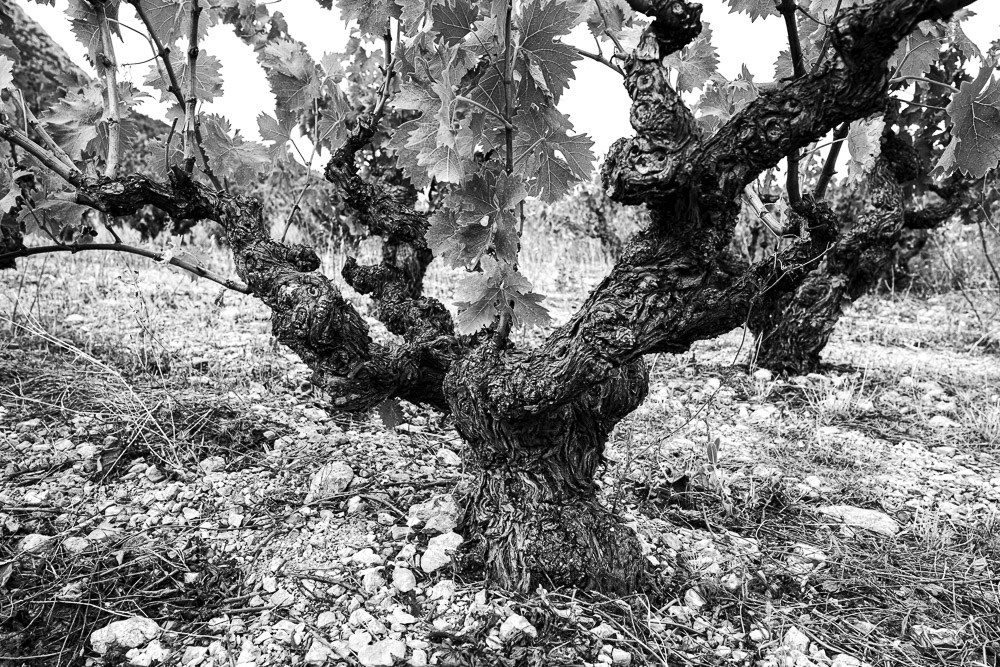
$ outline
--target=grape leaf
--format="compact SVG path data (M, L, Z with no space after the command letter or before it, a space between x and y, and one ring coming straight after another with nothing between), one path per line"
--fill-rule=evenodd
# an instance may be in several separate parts
M0 201L0 214L5 215L9 213L18 206L18 199L20 195L20 189L16 187L12 187Z
M492 230L490 241L498 258L512 263L516 260L518 249L517 220L514 208L528 196L520 175L502 173L498 175L488 171L472 178L466 186L455 194L462 204L462 208L458 214L459 222L468 225L484 225Z
M768 16L780 15L775 6L775 0L727 0L730 7L730 13L735 13L739 12L748 14L752 22L760 18L764 18Z
M256 179L259 175L270 171L271 160L267 150L261 143L243 140L238 130L230 137L230 122L224 118L213 114L205 117L202 123L204 141L203 146L209 157L209 165L219 178L229 178L239 183L247 183Z
M515 124L518 128L513 145L515 169L528 184L528 193L549 202L555 201L568 191L573 184L590 176L595 157L592 151L593 141L585 134L568 135L573 126L567 118L552 108L545 108L543 112L527 114L521 113L515 117Z
M713 132L722 124L744 109L749 103L758 97L759 89L753 81L753 77L744 64L740 77L732 81L726 81L724 77L718 75L714 77L699 100L695 108L698 113L696 120L706 132Z
M813 0L808 10L810 14L824 20L832 18L838 7L842 11L849 8L865 4L868 0Z
M428 178L447 183L461 183L465 177L465 170L463 161L461 156L454 146L440 144L428 152L421 153L416 161L418 165L426 168Z
M176 135L172 140L168 154L164 140L158 138L152 139L149 143L149 151L153 158L153 163L152 167L156 175L162 177L168 175L170 166L182 163L184 158L183 147L182 141Z
M380 37L386 32L389 17L400 18L400 9L394 0L336 0L337 7L341 9L341 16L345 22L357 20L362 35Z
M217 58L208 54L203 50L199 50L195 70L195 95L200 100L210 102L223 93L221 63ZM175 100L175 95L169 90L170 82L163 68L154 63L151 67L143 83L160 91L160 102L167 102ZM170 55L171 64L181 86L184 96L188 94L189 65L186 53L176 52Z
M141 0L141 6L150 20L153 30L159 39L168 47L182 37L186 39L189 35L191 26L191 15L195 0ZM209 27L215 23L215 17L213 12L205 11L206 3L201 0L202 12L199 17L198 30L199 39L205 36ZM87 0L77 0L83 2Z
M520 53L536 66L527 72L539 87L549 93L554 101L558 102L561 95L574 75L573 63L581 57L571 45L562 43L559 38L568 34L581 19L580 15L566 3L559 0L532 0L523 6L519 24L521 34Z
M548 311L540 303L544 297L531 292L531 283L514 269L512 265L485 254L481 261L482 273L473 273L461 280L456 290L456 304L460 310L455 326L460 333L471 334L491 324L503 309L511 313L514 326L529 325L546 325L550 319Z
M259 132L263 141L275 142L267 149L273 160L280 160L288 156L288 142L294 141L291 135L295 124L290 118L279 120L265 113L260 113L257 118Z
M418 29L424 18L431 9L435 0L396 0L401 7L400 20L408 34L412 34L411 31Z
M605 37L605 33L609 32L617 37L625 25L631 22L634 12L625 0L596 0L586 4L584 8L584 16L591 33L596 37L601 38Z
M677 89L681 92L691 91L696 88L702 88L718 69L719 60L716 49L711 44L712 32L706 21L700 35L679 53L673 53L664 59L664 64L678 72L677 83Z
M947 111L952 121L951 140L936 165L936 169L948 175L957 170L979 179L1000 162L1000 83L992 77L995 61L987 60L983 64L975 81L964 82L947 107Z
M267 44L259 56L262 65L267 72L267 78L276 99L276 115L283 123L296 121L299 112L310 109L321 93L321 80L317 74L316 65L305 49L304 45L290 38Z
M820 55L820 46L827 41L826 34L828 26L822 26L804 15L797 18L797 25L798 31L801 36L802 58L804 69L808 72L813 68ZM794 67L789 50L785 49L780 52L775 64L775 78L780 81L794 79Z
M433 178L443 182L460 183L466 178L466 165L475 150L475 141L470 128L471 119L467 116L461 119L457 115L457 104L452 82L461 80L467 70L465 63L459 56L460 47L456 45L442 50L429 61L418 58L416 70L423 78L413 78L402 84L400 95L392 102L395 108L421 112L420 119L402 124L396 133L406 132L404 136L393 137L388 146L397 154L400 164L414 183Z
M947 25L948 38L959 50L966 58L982 58L982 53L978 46L966 35L961 25L966 20L976 14L970 10L964 9L954 15Z
M71 29L78 40L87 50L88 58L95 67L99 75L104 72L105 59L98 56L103 52L103 47L98 16L93 6L86 0L70 0L66 10L70 18ZM117 22L120 0L115 0L105 3L105 11L108 18L111 32L121 37L120 29Z
M96 81L79 92L72 92L55 104L47 116L42 119L50 128L55 139L71 158L80 159L84 152L95 153L94 143L99 139L99 126L104 120L105 112L102 91Z
M12 85L13 81L13 64L10 59L3 55L0 55L0 90L6 89Z
M466 266L473 265L492 249L498 257L512 263L516 259L518 248L517 222L514 212L515 207L528 196L519 175L497 174L488 171L474 176L460 189L453 192L449 199L449 207L430 217L431 226L427 235L427 241L436 256L446 260L454 266Z
M475 3L464 0L445 0L440 4L435 5L432 11L433 25L434 30L440 34L446 44L451 45L462 42L469 33L473 24L478 19L478 11Z
M901 43L888 62L894 78L916 76L924 76L932 64L939 59L942 43L933 31L924 28L926 22L901 41Z
M18 216L18 222L24 225L25 234L42 234L45 230L53 237L67 242L79 240L78 234L85 226L83 218L94 210L67 200L50 199L31 206L25 206Z
M404 421L404 416L399 399L391 398L383 401L377 407L378 412L384 428L389 429L393 429L398 425Z
M346 121L346 114L325 109L320 112L320 118L318 124L318 140L321 145L326 146L328 150L334 151L340 148L344 143L348 135L348 129Z
M294 125L289 122L281 122L266 113L262 113L257 116L258 127L262 140L277 142L284 145L284 143L293 140L291 135Z
M846 141L850 157L848 164L848 182L855 182L860 181L863 175L870 171L881 151L881 139L885 125L883 117L878 115L868 119L858 120L851 123Z

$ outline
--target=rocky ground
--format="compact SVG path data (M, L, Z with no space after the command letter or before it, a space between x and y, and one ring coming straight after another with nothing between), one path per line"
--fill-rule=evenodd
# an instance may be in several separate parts
M615 600L562 589L515 596L455 569L455 490L471 478L462 462L463 444L444 416L405 404L399 414L328 415L303 366L270 340L267 313L258 305L166 270L74 257L0 274L0 466L0 663L16 665L157 665L266 667L282 665L733 665L845 667L861 665L997 665L1000 640L1000 366L997 349L958 296L867 299L839 327L824 373L783 379L748 365L749 344L738 331L684 355L649 358L654 381L647 402L616 429L601 480L605 500L639 531L660 581L645 594ZM603 267L559 263L548 278L557 317L565 317ZM437 276L430 287L442 290L448 276Z

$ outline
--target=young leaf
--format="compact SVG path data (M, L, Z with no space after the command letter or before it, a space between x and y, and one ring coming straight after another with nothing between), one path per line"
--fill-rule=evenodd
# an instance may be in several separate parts
M1000 160L1000 83L992 77L995 62L987 60L983 64L975 81L964 82L947 107L947 111L952 121L951 139L935 168L949 175L956 170L980 179L991 169L995 168Z
M18 221L24 225L26 234L44 234L46 229L50 235L56 238L67 241L76 240L76 235L84 225L84 217L94 209L68 201L50 199L31 206L24 207L18 217Z
M753 100L759 96L759 90L753 81L753 77L744 64L740 77L732 81L727 81L719 75L713 77L713 81L707 86L695 109L698 113L697 120L700 126L707 132L713 132L722 124L741 111Z
M594 0L585 5L584 14L588 27L594 36L600 38L605 38L608 31L617 37L627 23L631 22L634 12L625 0Z
M200 49L196 62L195 77L195 94L199 100L210 102L223 93L221 66L221 62L213 56ZM169 91L170 82L163 68L153 63L143 83L160 91L160 102L170 102L175 100L174 93ZM189 76L187 54L180 51L171 53L170 58L174 71L186 96L189 89L187 81Z
M855 121L850 124L847 140L847 145L850 156L848 167L848 182L858 182L864 174L870 171L881 151L881 138L885 125L883 116L875 116L869 119Z
M440 34L446 44L453 45L462 42L471 30L471 26L479 18L476 4L467 0L444 0L443 2L434 6L432 10L433 29Z
M310 109L321 93L321 83L315 63L306 51L304 45L291 39L284 39L267 45L260 54L260 62L267 72L267 77L276 99L277 118L283 122L294 122L300 112Z
M955 13L947 25L947 34L948 40L952 42L966 58L982 58L982 53L978 46L967 36L962 27L963 22L977 15L971 10L966 8Z
M514 139L514 155L515 169L528 183L528 193L533 196L540 196L544 201L551 202L558 199L569 190L574 183L589 177L595 157L592 151L593 142L588 135L569 135L572 125L565 116L550 108L546 113L518 114L515 119L518 131Z
M49 114L43 120L50 128L55 139L71 158L80 159L84 152L91 153L97 152L94 146L99 137L99 126L104 119L105 112L103 98L100 86L95 82L79 92L72 92L55 104Z
M348 129L346 121L346 114L342 112L339 113L325 109L320 112L320 118L318 122L318 140L321 145L326 146L328 150L334 151L340 148L344 143L348 135Z
M341 16L345 23L356 20L363 36L381 37L386 29L389 17L400 18L400 7L392 0L336 0L337 7L341 9Z
M569 33L581 19L577 11L561 0L531 0L523 7L519 24L521 35L520 52L534 67L529 67L529 74L540 89L548 92L557 103L561 95L574 75L573 62L581 58L573 47L558 40Z
M0 55L0 91L9 87L13 84L13 64L10 59L3 55Z
M254 182L259 175L270 171L271 160L266 148L258 142L245 141L237 130L233 136L229 136L230 128L229 121L219 116L209 115L202 121L204 143L204 147L209 157L209 165L219 178L229 178L238 183Z
M98 15L91 3L86 0L70 0L66 10L70 18L72 31L80 42L87 50L88 58L99 74L104 72L105 60L99 56L103 51ZM117 22L120 0L105 3L105 11L110 21L109 26L112 32L120 37L120 29Z
M496 256L511 263L516 259L518 248L518 238L514 208L528 196L519 175L496 174L488 171L475 175L462 189L456 189L449 198L450 207L442 209L431 216L427 242L436 256L446 260L454 266L470 266L479 261L492 249Z
M760 18L764 18L768 16L780 15L775 6L775 0L727 0L730 7L730 13L734 13L739 12L748 14L752 22Z
M174 136L171 144L168 156L164 139L157 138L153 139L149 142L149 151L153 158L152 168L156 177L162 178L168 175L170 166L175 165L182 164L184 159L183 143L179 137Z
M913 76L925 76L931 65L939 59L942 45L941 41L933 32L924 30L919 27L903 40L889 61L890 70L895 78Z
M187 38L190 32L192 8L194 0L141 0L141 6L149 18L154 32L163 43L168 46L172 45L181 37ZM199 39L205 36L209 27L216 21L213 12L203 11L199 17L198 30ZM200 4L204 9L210 3L200 0Z
M282 122L265 113L260 113L257 119L260 134L263 141L274 142L267 150L273 159L281 159L287 155L287 143L293 140L291 135L294 125L290 118L285 118Z
M486 255L481 260L482 273L473 273L461 281L456 292L456 304L460 310L456 324L459 332L468 334L490 325L502 310L510 312L515 326L526 325L543 325L549 322L549 313L540 303L544 297L531 291L531 283L508 263Z
M680 52L672 54L664 60L665 65L678 71L677 88L680 92L684 92L703 87L705 83L715 74L718 68L719 60L716 49L711 44L712 32L706 21L700 35Z

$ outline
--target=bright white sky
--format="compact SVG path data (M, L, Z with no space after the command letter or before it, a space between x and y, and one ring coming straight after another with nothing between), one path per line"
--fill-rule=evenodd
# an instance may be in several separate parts
M234 36L229 26L214 26L202 44L203 48L223 62L224 95L203 110L227 116L246 138L259 139L256 118L260 112L274 113L274 103L262 70L257 64L251 49ZM744 63L759 81L772 80L776 55L787 45L783 21L780 17L769 17L752 23L745 14L729 14L725 0L701 0L704 6L703 19L712 25L714 45L719 52L721 73L728 78L735 78ZM618 75L601 64L585 59L577 63L576 78L560 102L560 109L569 115L577 130L590 134L595 141L595 151L602 155L615 139L633 134L628 122L629 100ZM348 31L337 12L322 9L315 0L280 0L268 3L270 12L281 11L288 22L290 35L305 43L316 60L325 53L341 50L347 39ZM85 51L73 35L63 12L68 0L56 0L55 8L18 0L83 69L93 71L84 58ZM144 39L126 29L118 54L125 78L139 84L150 69L151 48ZM1000 34L1000 1L983 0L972 7L979 15L963 24L967 34L983 49ZM594 42L585 28L579 28L570 41L587 50L594 51ZM131 6L123 3L120 19L127 24L140 27ZM142 110L151 116L163 117L165 106L146 103Z

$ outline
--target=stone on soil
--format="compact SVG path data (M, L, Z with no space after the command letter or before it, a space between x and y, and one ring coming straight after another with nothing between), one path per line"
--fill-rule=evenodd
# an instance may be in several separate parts
M426 573L431 573L437 570L451 562L451 554L460 546L463 541L462 537L454 532L450 532L430 539L426 550L421 559L421 567Z
M452 494L435 495L425 502L414 505L410 508L407 519L407 525L411 527L424 524L423 531L435 533L451 533L458 524L459 510Z
M358 659L361 665L365 667L391 667L397 660L405 657L406 649L404 642L397 640L386 639L364 647L358 653Z
M393 584L398 591L404 593L413 590L416 585L416 581L414 573L410 569L396 567L393 572L392 577Z
M848 526L866 529L890 537L895 535L899 530L899 525L890 517L884 513L873 510L844 505L820 507L819 512L839 519Z
M533 639L537 637L537 630L525 617L517 614L511 614L501 625L499 631L499 637L502 642L509 642L525 636Z
M343 492L354 478L354 471L349 465L343 462L333 462L325 465L315 473L311 481L309 491L306 497L306 502L335 495Z
M112 648L134 648L144 645L161 634L161 629L157 623L151 619L143 617L133 617L113 622L93 632L90 639L93 650L102 655Z

